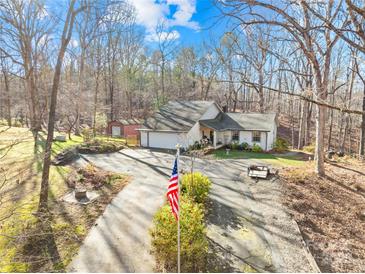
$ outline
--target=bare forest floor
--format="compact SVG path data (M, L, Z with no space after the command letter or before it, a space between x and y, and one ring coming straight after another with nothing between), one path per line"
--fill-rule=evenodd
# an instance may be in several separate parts
M312 171L313 167L309 165L307 167L284 169L282 175L285 192L284 198L284 204L288 206L292 215L298 224L305 240L322 272L365 272L365 218L360 216L365 210L365 163L345 157L326 163L326 177L319 177Z

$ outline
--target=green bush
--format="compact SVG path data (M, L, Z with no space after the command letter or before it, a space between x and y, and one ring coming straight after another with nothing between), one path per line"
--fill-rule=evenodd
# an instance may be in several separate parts
M260 145L256 144L255 143L252 147L252 152L254 152L258 153L263 152L263 150Z
M93 137L93 130L90 128L84 128L83 130L82 128L82 133L84 143L85 142L89 142Z
M106 114L101 112L97 112L96 114L95 121L95 128L97 132L102 133L104 132L107 126L107 118Z
M180 229L181 263L181 272L203 272L206 265L206 259L208 252L208 243L204 226L204 212L201 206L183 195L180 201ZM177 223L171 211L170 205L166 204L155 214L153 221L153 228L151 231L153 250L159 266L164 270L168 272L177 272Z
M231 146L232 150L238 150L239 148L239 143L237 142L232 142Z
M250 145L246 142L243 142L240 146L241 149L246 151L250 149Z
M302 149L306 152L310 153L314 153L315 151L315 144L311 144L307 146L302 147L304 148Z
M182 178L182 183L181 192L193 200L198 203L204 203L208 195L211 186L211 182L208 177L199 172L196 172L192 173L184 174Z
M273 150L276 152L283 152L288 150L289 145L287 141L285 139L278 137L275 141L273 146Z

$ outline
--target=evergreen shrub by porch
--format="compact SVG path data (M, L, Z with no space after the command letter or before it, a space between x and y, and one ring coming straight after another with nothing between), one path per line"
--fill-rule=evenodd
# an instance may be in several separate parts
M240 149L246 151L250 149L250 145L246 142L244 142L240 145Z
M239 143L237 142L232 142L231 147L233 150L238 150L239 148Z
M180 229L181 263L181 272L203 272L206 266L206 259L208 252L208 244L204 222L204 211L202 206L187 197L182 196L180 203ZM177 223L171 211L170 205L166 203L155 215L153 221L153 227L151 231L152 241L152 246L159 270L165 272L177 272Z
M263 152L263 150L260 145L256 144L255 143L252 147L252 152L259 153L259 152Z
M181 190L183 194L184 195L198 203L203 203L205 202L209 192L211 185L211 183L208 177L199 172L196 172L192 173L188 173L183 175L182 179L182 183Z

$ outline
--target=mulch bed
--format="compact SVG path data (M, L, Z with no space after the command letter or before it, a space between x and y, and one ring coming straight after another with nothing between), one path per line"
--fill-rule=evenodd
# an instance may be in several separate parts
M76 185L80 185L88 190L96 190L101 194L98 199L87 205L72 204L66 203L60 199L56 199L50 203L49 213L46 221L38 223L24 232L30 235L34 234L34 237L28 237L19 244L23 245L18 250L18 255L17 259L21 262L28 262L30 265L28 271L33 272L65 272L68 263L72 260L90 229L94 226L97 219L104 211L107 206L118 193L129 183L130 179L129 175L118 174L102 170L91 165L72 171L69 175L66 181L70 189L74 189Z
M316 175L311 167L306 170L302 168L298 169L285 169L281 175L285 191L284 202L288 207L294 218L297 222L305 240L322 272L365 272L365 221L360 214L365 211L365 164L352 160L346 163L334 162L326 163L326 176L322 178Z

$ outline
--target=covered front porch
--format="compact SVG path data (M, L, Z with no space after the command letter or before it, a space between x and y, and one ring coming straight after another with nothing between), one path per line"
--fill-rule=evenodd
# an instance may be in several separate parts
M206 140L206 142L214 148L217 149L232 142L232 133L230 130L222 131L218 131L212 128L206 126L200 125L200 136L202 141Z

